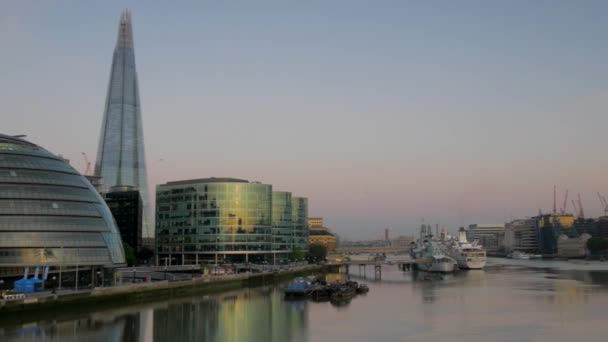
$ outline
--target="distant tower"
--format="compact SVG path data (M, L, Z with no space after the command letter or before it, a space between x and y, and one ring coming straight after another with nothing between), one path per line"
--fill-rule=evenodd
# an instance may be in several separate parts
M391 228L389 227L385 229L385 241L390 243L391 239Z
M99 188L99 192L106 193L114 186L128 186L136 188L141 194L143 206L143 227L142 235L144 239L154 237L151 211L149 207L149 197L141 114L141 107L138 89L137 73L135 63L133 33L131 15L130 11L124 11L120 18L117 41L114 51L109 83L95 166L95 176L102 177L103 181Z

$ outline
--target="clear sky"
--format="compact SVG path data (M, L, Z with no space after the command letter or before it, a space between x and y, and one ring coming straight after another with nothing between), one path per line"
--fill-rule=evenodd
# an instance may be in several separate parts
M552 209L552 184L558 185L558 207L566 187L572 195L580 192L587 214L596 216L602 213L596 191L608 193L608 114L608 20L608 1L261 1L123 2L57 1L37 2L3 0L0 5L0 133L27 134L30 140L71 159L74 166L83 171L82 151L94 159L120 12L128 6L132 11L147 157L151 186L171 180L216 176L229 176L271 183L278 190L286 190L309 198L311 216L324 216L328 226L346 238L381 238L384 227L391 226L396 235L416 231L422 218L453 230L466 223L498 223Z

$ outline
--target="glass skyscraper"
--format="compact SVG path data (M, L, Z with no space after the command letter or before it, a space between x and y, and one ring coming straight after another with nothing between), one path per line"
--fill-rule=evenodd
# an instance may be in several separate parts
M143 229L142 234L144 239L154 237L152 218L149 206L149 197L141 114L141 110L135 61L131 14L127 11L121 15L116 46L114 52L106 101L95 167L95 175L102 177L102 183L99 188L100 192L107 193L113 186L130 186L136 188L141 194L143 205Z

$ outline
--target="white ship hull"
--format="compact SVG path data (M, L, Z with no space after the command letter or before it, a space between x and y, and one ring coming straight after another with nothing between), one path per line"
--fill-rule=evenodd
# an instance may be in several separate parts
M464 269L482 269L485 267L486 263L486 259L484 258L480 260L457 260L457 261L459 268Z

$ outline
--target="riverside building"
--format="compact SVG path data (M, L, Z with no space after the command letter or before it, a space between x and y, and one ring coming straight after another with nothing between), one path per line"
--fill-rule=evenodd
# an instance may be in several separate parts
M332 253L336 251L337 240L335 235L331 233L329 229L323 225L323 218L320 217L308 218L308 231L309 235L308 238L309 244L319 244L324 245L327 249L328 253Z
M98 279L90 280L98 274L109 272L111 268L126 264L121 238L110 211L102 198L88 180L61 158L39 146L23 139L0 134L0 278L21 277L28 266L31 276L36 268L45 268L45 277L50 273L58 276L57 285L61 286L63 273L63 282L68 281L66 273L71 272L72 286L74 286L74 273L85 278L80 284L98 283ZM111 276L105 276L107 281L111 281Z
M293 197L287 192L272 192L272 185L231 178L206 178L171 182L157 186L156 199L156 241L157 261L159 265L177 265L208 263L241 263L246 262L263 263L275 263L283 259L287 259L289 254L298 245L297 234L302 234L299 224L303 219L306 223L307 203L305 198Z

